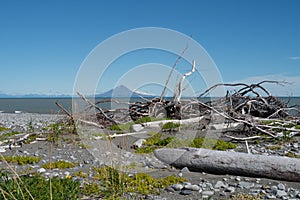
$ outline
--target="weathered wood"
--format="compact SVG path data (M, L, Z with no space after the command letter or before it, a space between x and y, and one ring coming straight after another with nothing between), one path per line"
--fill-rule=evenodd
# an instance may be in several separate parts
M248 176L259 177L265 177L275 179L293 181L300 181L300 159L278 156L270 156L258 155L234 152L218 151L213 150L192 148L174 149L159 149L155 150L154 154L159 160L178 168L188 167L190 170L218 174L228 174Z
M142 130L142 129L147 127L148 128L160 128L162 124L168 123L170 122L182 125L188 125L192 124L203 123L208 120L208 117L210 116L203 116L199 117L193 118L181 120L164 120L141 123L142 124L136 124L132 125L131 129L134 131L138 131Z

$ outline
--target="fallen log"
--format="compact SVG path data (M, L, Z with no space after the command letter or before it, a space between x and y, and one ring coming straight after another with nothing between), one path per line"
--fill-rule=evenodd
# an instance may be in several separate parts
M206 172L216 174L227 174L257 177L264 177L274 179L293 181L300 181L300 159L278 156L270 156L258 155L234 152L218 151L213 150L192 148L173 149L159 149L155 150L154 155L163 162L171 165L180 169L186 167L193 171Z

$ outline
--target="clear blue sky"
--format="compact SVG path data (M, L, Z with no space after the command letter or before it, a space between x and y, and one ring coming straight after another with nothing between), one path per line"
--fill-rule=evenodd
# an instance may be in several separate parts
M144 1L137 0L117 1L52 0L47 1L31 0L22 1L10 0L0 0L0 67L1 71L0 86L0 93L18 94L33 93L71 93L78 69L85 58L99 43L113 35L126 30L141 27L162 27L172 29L189 35L203 46L213 59L221 73L224 82L260 80L265 78L283 80L294 82L281 94L300 96L300 1L296 0L193 0L182 1L170 0L162 1L158 0ZM103 91L111 86L103 86Z

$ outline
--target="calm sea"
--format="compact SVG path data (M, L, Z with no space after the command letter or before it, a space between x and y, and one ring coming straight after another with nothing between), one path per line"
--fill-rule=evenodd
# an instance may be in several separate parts
M0 113L13 113L18 112L16 113L23 112L33 113L48 114L55 114L61 112L60 108L55 105L56 100L60 104L65 108L69 110L72 110L72 98L0 98ZM300 97L286 98L288 97L281 97L281 98L284 102L289 103L290 106L296 105L300 105ZM105 108L109 108L111 104L109 103L105 103L101 105L101 106ZM133 102L141 100L142 99L134 98L129 101ZM121 97L120 101L123 101L128 102L128 99L122 99ZM96 99L96 101L103 100L103 98L101 99Z

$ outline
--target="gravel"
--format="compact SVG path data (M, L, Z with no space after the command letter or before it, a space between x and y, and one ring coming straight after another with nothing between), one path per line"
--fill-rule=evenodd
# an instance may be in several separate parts
M228 199L237 194L249 194L254 196L258 196L263 199L300 199L300 182L291 182L274 180L257 177L248 177L228 175L217 175L193 172L186 167L179 169L175 169L160 162L152 155L137 155L130 148L131 144L138 139L137 137L128 137L126 147L122 149L118 148L123 140L119 138L112 144L104 140L93 140L83 143L90 146L86 149L81 147L80 142L74 143L72 136L56 145L51 148L49 142L45 141L39 141L35 143L22 145L15 148L9 149L3 146L0 149L3 155L22 155L41 156L41 161L32 165L14 166L17 172L21 172L31 167L31 172L37 172L47 177L62 177L71 176L76 172L80 171L86 173L90 179L94 176L92 168L113 163L122 166L126 165L135 167L128 169L127 173L140 172L146 172L155 177L163 177L170 175L182 176L188 180L188 182L178 184L174 184L168 187L158 196L148 195L148 199L199 199L203 198L222 199ZM17 114L0 113L0 126L8 128L25 134L32 126L35 132L39 132L45 127L52 123L60 122L64 117L60 115L34 114L25 113ZM270 144L248 144L252 153L272 155L284 155L288 152L292 152L296 155L300 155L299 142L296 141L282 144L282 148L275 151L270 149ZM50 154L52 162L60 160L77 163L74 168L60 170L56 169L49 170L42 167L43 164L49 162ZM244 145L242 142L235 151L243 151ZM4 163L0 161L0 167L6 168ZM85 180L81 178L76 178L83 184ZM145 135L140 135L139 138L147 137Z

